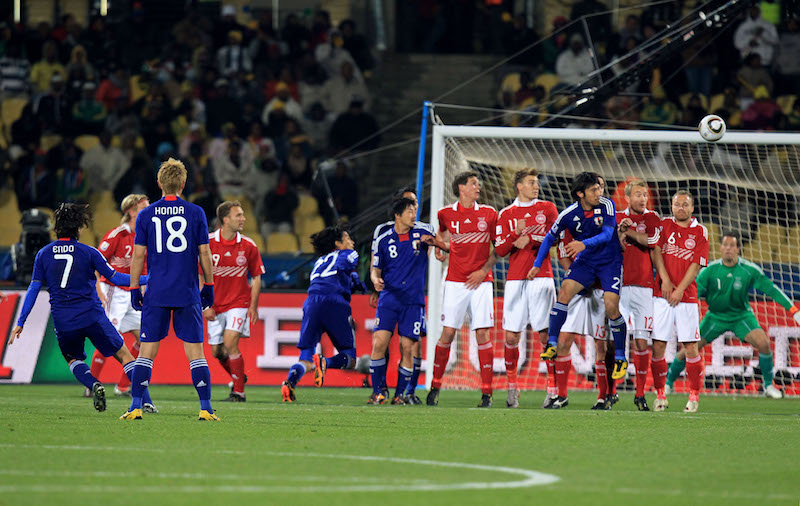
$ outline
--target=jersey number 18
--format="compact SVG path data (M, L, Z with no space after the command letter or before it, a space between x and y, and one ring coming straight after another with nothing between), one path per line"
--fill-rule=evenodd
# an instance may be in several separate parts
M168 234L166 241L166 247L169 252L179 253L185 251L188 245L184 233L187 227L187 223L185 218L181 216L174 216L166 220L165 224ZM154 217L151 218L155 225L155 232L156 250L159 254L163 252L163 244L162 221L160 217Z

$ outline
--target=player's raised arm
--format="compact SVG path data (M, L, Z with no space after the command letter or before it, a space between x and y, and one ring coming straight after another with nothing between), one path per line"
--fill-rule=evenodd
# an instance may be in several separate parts
M759 268L752 287L763 293L790 312L796 322L800 325L800 313L792 300L786 295L784 291L774 284L774 282L765 275L763 271Z

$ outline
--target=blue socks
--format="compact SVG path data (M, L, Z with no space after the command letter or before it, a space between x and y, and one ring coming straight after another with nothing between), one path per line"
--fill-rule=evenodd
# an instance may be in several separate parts
M369 369L371 374L373 393L379 394L382 393L382 388L386 381L386 375L387 363L386 358L375 360L371 360Z
M135 365L132 371L131 378L131 385L132 401L129 411L142 408L144 392L149 385L152 373L153 361L150 359L140 357L135 360Z
M93 386L98 380L92 375L88 366L82 360L74 360L69 366L72 373L79 382L91 390Z
M408 369L399 365L398 370L398 377L395 395L397 398L403 395L413 373L413 369Z
M198 359L190 361L190 368L192 381L197 391L199 397L201 409L213 413L210 401L211 392L210 385L210 373L206 359Z
M349 361L349 356L343 353L340 353L330 358L326 358L327 368L340 369L346 369Z
M286 381L293 387L297 386L296 385L304 375L306 372L306 367L301 363L299 362L291 366Z
M556 302L553 307L550 313L548 343L552 346L557 347L559 334L567 317L567 313L568 305Z
M124 372L133 385L132 375L133 377L133 371L136 364L136 359L123 366ZM142 396L142 403L152 404L149 392L149 388L145 387Z
M621 315L613 320L609 320L609 324L613 339L615 348L615 360L626 360L625 351L626 345L627 329L624 317Z
M406 395L414 395L416 387L417 387L421 369L421 358L415 357L413 360L413 372L409 380L406 390Z

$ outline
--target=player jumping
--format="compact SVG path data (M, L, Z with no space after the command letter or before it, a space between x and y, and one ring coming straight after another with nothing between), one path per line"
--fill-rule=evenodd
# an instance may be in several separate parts
M151 378L153 363L159 348L160 341L167 336L171 318L175 335L184 342L184 349L189 362L192 381L200 400L199 420L218 421L210 402L210 374L203 349L202 310L214 304L212 264L208 240L208 228L205 213L202 208L180 198L186 182L187 172L182 162L171 158L161 164L157 176L157 181L163 195L161 199L139 212L136 222L134 254L131 266L131 300L134 308L142 311L141 349L133 374L131 407L120 418L124 420L142 419L142 395ZM143 298L137 278L144 265L146 255L150 282ZM198 289L197 276L198 260L204 274L205 284L202 291Z
M731 331L741 341L745 341L758 350L759 367L762 371L765 396L772 398L780 398L784 395L773 383L773 359L769 338L761 327L749 303L749 293L755 289L765 294L790 312L796 322L800 325L800 312L788 296L767 277L759 266L739 256L740 248L739 235L727 231L722 237L721 250L722 258L712 263L697 276L698 297L704 297L708 303L708 311L700 323L699 331L701 339L697 346L701 348L727 331ZM686 365L686 354L682 349L671 364L667 377L667 390L671 391L674 383Z
M95 288L95 271L116 285L130 285L130 276L116 271L109 266L104 257L94 248L78 242L80 230L88 225L90 218L88 206L64 203L54 212L56 240L41 248L35 258L32 277L17 324L12 331L8 343L12 344L20 335L37 298L38 293L43 285L47 288L50 298L50 306L59 347L73 374L77 380L92 391L94 408L98 411L106 410L105 390L85 363L84 341L87 337L105 358L112 356L121 363L126 374L130 376L134 368L134 359L116 328L111 324L103 309ZM146 388L142 392L145 411L156 412ZM146 278L137 276L137 285L147 283Z
M239 346L239 340L242 335L249 336L250 324L257 319L257 309L261 277L265 271L257 245L253 240L241 233L246 220L241 204L237 201L225 201L217 207L217 217L221 227L209 236L209 245L212 259L214 279L216 284L216 295L213 307L205 309L203 315L208 321L209 342L214 356L231 376L233 384L229 397L224 400L231 402L246 402L246 396L244 390L245 381L244 362Z

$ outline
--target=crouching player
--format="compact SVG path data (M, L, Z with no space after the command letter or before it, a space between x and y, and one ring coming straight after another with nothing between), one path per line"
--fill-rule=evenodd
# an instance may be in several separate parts
M105 358L112 356L121 363L126 374L131 377L134 366L134 358L124 343L122 337L106 316L94 286L95 270L116 286L130 285L130 276L116 271L110 267L98 250L78 242L80 229L88 225L90 218L88 206L76 204L61 204L54 214L55 222L54 229L58 239L40 249L35 258L31 284L28 289L20 316L8 342L12 344L20 336L42 286L46 287L50 296L50 305L59 347L73 374L79 382L91 390L95 409L103 412L106 408L105 390L103 386L92 374L85 362L84 342L87 337ZM149 412L157 412L145 388L143 409ZM141 277L140 284L146 284L146 277Z
M401 359L398 368L398 378L396 392L391 404L408 404L404 394L414 372L413 346L425 331L425 295L424 290L427 273L429 245L434 245L446 250L446 244L435 239L430 225L415 221L417 209L416 201L407 198L401 198L394 201L392 207L394 226L386 231L377 238L371 276L373 284L380 295L377 308L370 367L372 378L373 392L367 404L383 404L386 400L381 388L385 382L387 365L385 353L395 328L400 336Z
M283 402L294 402L296 385L308 370L314 368L314 386L322 387L327 368L344 369L354 369L356 361L355 339L351 313L350 300L354 285L361 290L366 290L355 272L359 256L353 249L354 243L347 231L340 226L331 226L311 236L311 242L318 257L311 273L307 299L304 303L300 338L297 346L300 351L299 361L290 368L288 375L281 388ZM314 353L324 331L339 353L329 359Z

